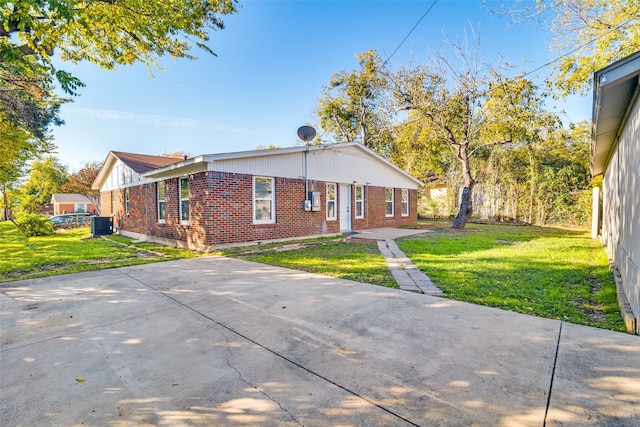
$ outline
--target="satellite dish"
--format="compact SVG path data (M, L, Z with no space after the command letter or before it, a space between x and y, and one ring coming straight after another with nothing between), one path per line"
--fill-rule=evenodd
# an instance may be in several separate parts
M306 126L302 126L298 129L297 134L299 138L306 142L308 142L312 140L316 135L316 131L313 127L304 125Z

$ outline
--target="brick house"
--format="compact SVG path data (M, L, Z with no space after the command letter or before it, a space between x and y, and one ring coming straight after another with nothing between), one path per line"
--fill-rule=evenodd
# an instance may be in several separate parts
M101 191L102 215L114 217L114 227L120 234L135 238L204 251L229 245L336 234L365 229L415 224L417 220L417 189L422 183L358 142L329 145L318 145L206 155L180 159L116 152L109 153L93 185Z
M84 212L85 213L97 213L97 209L92 202L87 196L80 194L57 193L52 195L50 204L51 203L53 210L53 215L58 215L68 213Z

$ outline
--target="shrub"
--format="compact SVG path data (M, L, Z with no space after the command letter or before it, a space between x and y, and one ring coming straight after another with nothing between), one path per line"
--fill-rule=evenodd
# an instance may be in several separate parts
M52 221L44 215L22 212L17 215L16 222L18 226L25 235L27 237L51 235L54 234L53 225Z

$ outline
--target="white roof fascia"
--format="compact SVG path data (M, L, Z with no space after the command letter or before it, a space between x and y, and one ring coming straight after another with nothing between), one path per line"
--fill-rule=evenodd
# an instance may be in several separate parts
M119 159L110 151L107 155L100 170L97 175L92 185L92 189L96 190L100 190L104 184L104 182L108 176L115 162Z
M604 173L610 154L625 123L630 109L638 97L638 86L625 87L640 74L640 51L611 64L594 73L594 81L591 146L591 173L593 177Z
M351 147L355 147L378 160L398 173L416 183L417 187L423 185L423 183L376 153L357 142L348 142L328 145L310 145L273 149L236 152L202 155L191 158L187 160L140 174L141 177L158 179L176 177L191 173L205 171L215 171L215 161L258 157L275 156L308 151L330 150Z

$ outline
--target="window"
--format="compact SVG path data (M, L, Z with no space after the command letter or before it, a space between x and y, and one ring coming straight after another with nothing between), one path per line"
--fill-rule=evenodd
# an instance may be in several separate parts
M326 200L326 214L327 220L337 220L336 205L336 183L327 183L326 186L326 193L327 191Z
M116 192L112 190L111 193L111 214L112 216L115 215L115 198Z
M409 214L409 190L407 189L402 189L401 192L401 215L404 216L408 216Z
M77 213L86 213L87 211L87 203L74 203L74 212Z
M364 187L361 185L355 185L355 218L364 218Z
M166 216L165 193L165 182L157 182L157 202L158 222L166 222Z
M126 188L125 191L125 215L129 215L129 188Z
M180 222L183 223L188 224L190 216L189 215L189 178L179 178L179 191L180 205L179 203Z
M275 187L274 178L266 177L253 177L253 193L254 223L257 224L262 224L275 223L275 202L274 191Z
M394 189L392 188L385 188L385 216L388 217L393 217L394 215Z

